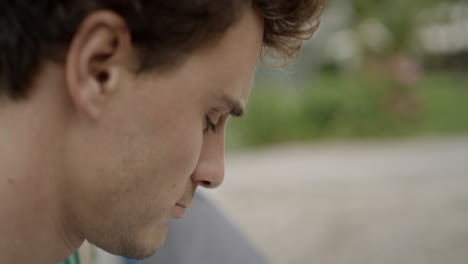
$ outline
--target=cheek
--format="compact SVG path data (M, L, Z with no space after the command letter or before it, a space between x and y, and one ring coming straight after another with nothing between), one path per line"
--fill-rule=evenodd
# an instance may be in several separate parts
M145 129L134 131L132 143L126 146L122 143L118 146L123 148L118 152L127 153L121 162L121 168L129 178L127 185L134 186L129 192L136 195L137 199L146 200L151 197L148 202L153 203L155 199L160 203L171 203L179 199L181 195L185 192L192 173L195 169L199 159L202 143L202 138L201 125L196 123L192 116L190 120L184 119L180 119L185 115L179 114L177 120L176 116L170 117L166 116L158 118L154 117L148 124Z
M164 142L163 154L165 157L164 165L167 171L172 171L176 174L188 179L196 167L199 159L202 146L202 133L194 123L182 122L182 124L175 127L172 130L165 133L167 136Z

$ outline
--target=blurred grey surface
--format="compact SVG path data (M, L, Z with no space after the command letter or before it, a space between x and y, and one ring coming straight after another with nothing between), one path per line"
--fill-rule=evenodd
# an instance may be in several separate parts
M468 136L446 138L432 138L416 140L359 143L302 145L280 147L228 155L226 179L222 187L208 193L242 228L273 264L295 263L300 264L318 263L322 264L406 263L410 264L464 263L468 262Z

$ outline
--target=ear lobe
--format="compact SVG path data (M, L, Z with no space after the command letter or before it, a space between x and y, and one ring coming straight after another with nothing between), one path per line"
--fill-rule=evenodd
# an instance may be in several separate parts
M129 57L131 53L130 35L126 25L122 18L114 13L106 11L99 11L92 14L85 19L73 39L68 52L66 62L66 78L68 91L76 109L80 112L93 119L98 119L101 115L108 101L113 97L109 95L117 90L118 80L126 69L130 68L129 61Z

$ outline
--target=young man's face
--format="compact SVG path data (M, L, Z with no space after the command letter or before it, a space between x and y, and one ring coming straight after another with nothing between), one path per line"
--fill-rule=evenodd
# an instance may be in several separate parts
M244 108L253 80L255 66L261 51L263 32L263 21L253 10L248 10L238 23L231 27L217 45L192 53L184 64L168 72L150 72L138 75L130 71L120 74L117 87L104 101L96 103L102 108L96 118L91 121L79 117L70 121L64 153L66 178L63 190L70 221L83 238L112 253L133 258L147 257L156 251L163 243L169 219L181 216L185 207L191 204L195 189L199 185L206 187L216 187L222 183L224 171L224 132L227 119L234 108ZM210 122L215 123L215 129L211 129ZM67 73L72 76L73 70Z

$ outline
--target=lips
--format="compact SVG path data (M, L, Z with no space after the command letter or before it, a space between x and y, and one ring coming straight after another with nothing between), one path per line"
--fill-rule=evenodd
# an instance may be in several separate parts
M185 212L192 204L196 186L194 186L192 191L187 191L183 196L175 205L173 211L174 218L181 218L185 216Z
M186 205L181 203L177 203L176 206L179 206L185 209L190 207L190 205Z
M177 203L175 207L174 208L173 213L174 211L174 218L179 219L185 216L185 213L187 206L182 205L178 203Z

